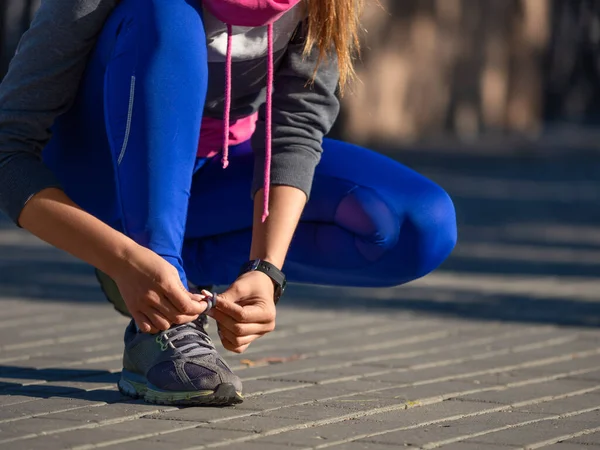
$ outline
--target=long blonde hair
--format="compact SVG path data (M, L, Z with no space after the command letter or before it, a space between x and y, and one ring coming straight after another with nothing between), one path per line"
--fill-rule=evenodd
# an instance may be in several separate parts
M353 60L360 50L360 18L364 5L364 0L307 0L308 10L308 34L305 47L305 54L309 53L316 46L319 50L319 64L329 56L334 49L337 55L340 78L340 89L342 93L345 86L355 75Z

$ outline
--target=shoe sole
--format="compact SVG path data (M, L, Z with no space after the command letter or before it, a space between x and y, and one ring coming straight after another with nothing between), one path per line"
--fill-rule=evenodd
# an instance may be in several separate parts
M235 390L235 387L229 383L220 384L215 390L195 391L167 391L161 390L150 384L142 376L123 370L121 377L118 383L118 389L122 394L135 399L142 399L148 403L173 406L228 406L242 403L244 399L241 393Z

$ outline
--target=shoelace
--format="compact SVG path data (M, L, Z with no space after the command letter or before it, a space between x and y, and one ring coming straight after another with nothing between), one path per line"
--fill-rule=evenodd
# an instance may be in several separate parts
M182 325L176 326L159 334L161 345L169 346L178 354L184 355L188 357L201 356L214 353L215 348L210 338L203 328L201 324L197 323L200 319L197 321Z
M274 27L272 23L267 26L267 32L268 40L266 102L265 121L265 147L264 178L263 183L264 193L262 222L264 223L269 215L270 182L271 174L272 146L272 125L274 74ZM232 96L232 65L233 43L233 27L227 23L227 44L225 74L225 97L223 123L224 121L223 136L222 165L224 170L229 164L229 141L230 119Z
M159 334L161 345L168 346L171 344L171 348L177 353L187 356L201 356L215 352L215 348L209 336L204 329L203 318L204 316L200 316L196 321L186 324L176 326ZM205 313L215 306L217 299L217 294L206 290L200 291L205 295L208 306ZM184 339L189 336L192 339ZM194 337L200 337L200 339L194 339ZM178 346L180 343L185 345Z

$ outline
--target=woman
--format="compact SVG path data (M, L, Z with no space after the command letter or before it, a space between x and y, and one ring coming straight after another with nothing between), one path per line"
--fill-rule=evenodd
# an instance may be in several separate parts
M274 329L276 303L285 286L283 263L290 281L347 286L395 286L420 277L437 267L453 249L456 237L454 207L443 189L398 163L363 148L325 138L339 111L335 91L353 75L351 57L356 45L361 0L204 0L94 0L56 0L43 3L28 33L24 37L0 90L0 207L21 227L95 266L106 294L116 303L121 296L133 319L125 333L124 369L118 386L124 394L163 404L230 404L242 401L242 385L215 350L198 316L206 312L218 322L221 341L228 350L242 353L252 341ZM228 284L229 288L218 296L193 290L193 285Z

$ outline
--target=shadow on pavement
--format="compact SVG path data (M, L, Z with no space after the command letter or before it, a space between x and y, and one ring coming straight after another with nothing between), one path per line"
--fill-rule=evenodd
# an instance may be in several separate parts
M43 398L62 397L70 399L78 399L93 402L102 402L113 403L131 399L122 395L113 389L107 389L103 386L115 386L121 374L100 370L73 369L59 368L33 369L25 367L0 365L0 376L7 378L15 377L20 382L0 382L0 395L26 396L32 398ZM86 389L76 387L76 383L87 383ZM99 388L90 390L89 384L97 384ZM2 407L10 410L10 405ZM69 387L69 383L74 384ZM32 384L38 382L40 384Z

